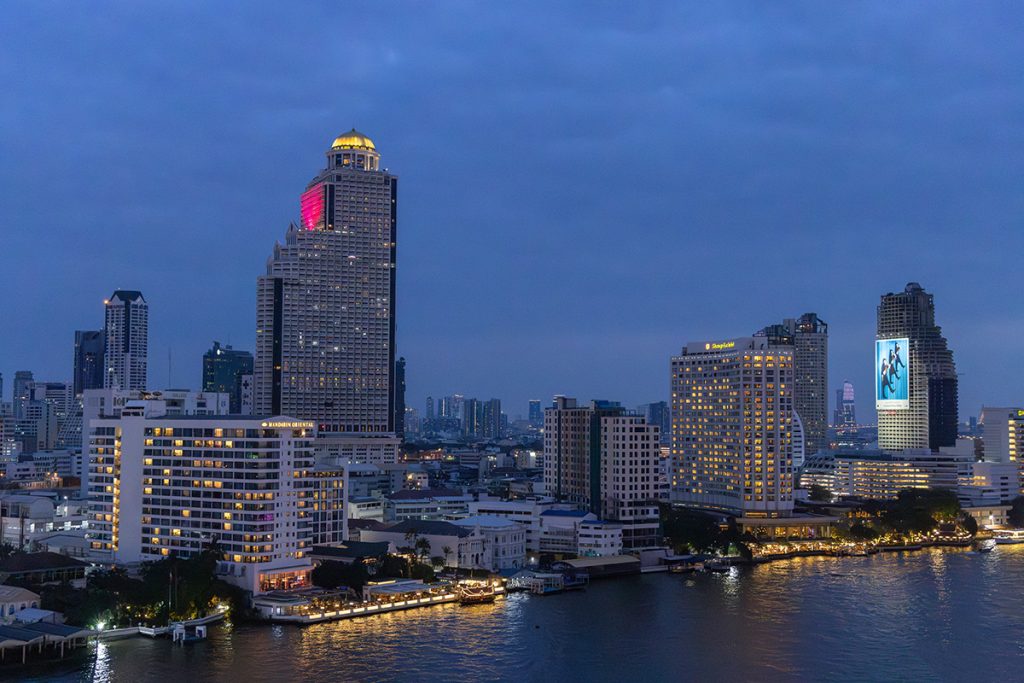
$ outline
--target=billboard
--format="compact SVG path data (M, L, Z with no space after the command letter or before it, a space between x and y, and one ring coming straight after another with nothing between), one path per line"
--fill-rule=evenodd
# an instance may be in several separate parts
M905 338L893 339L876 340L875 352L876 410L909 409L909 340Z

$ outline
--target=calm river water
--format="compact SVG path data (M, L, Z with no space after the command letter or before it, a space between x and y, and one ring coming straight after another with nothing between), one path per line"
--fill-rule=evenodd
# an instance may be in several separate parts
M804 558L695 578L661 574L595 582L584 592L542 597L518 594L492 605L465 607L449 605L310 627L213 627L209 641L193 646L172 646L168 640L133 639L103 644L70 663L0 668L0 675L22 680L71 681L371 681L791 681L938 680L961 681L1024 681L1024 546L1003 546L986 555L953 550L878 555L867 558Z

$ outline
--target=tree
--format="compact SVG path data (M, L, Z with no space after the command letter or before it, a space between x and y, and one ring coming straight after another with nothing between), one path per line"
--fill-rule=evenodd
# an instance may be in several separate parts
M417 558L422 562L425 558L429 557L431 549L431 543L429 539L425 538L418 538L415 542L414 546Z
M453 552L452 548L446 545L442 548L442 552L444 556L445 560L447 566L451 566L450 558Z

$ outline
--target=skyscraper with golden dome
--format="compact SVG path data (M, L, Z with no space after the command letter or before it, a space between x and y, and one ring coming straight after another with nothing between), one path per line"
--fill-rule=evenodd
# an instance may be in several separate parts
M398 454L394 405L397 178L380 167L380 155L372 139L354 129L337 137L326 152L326 167L314 177L300 197L300 220L288 227L284 243L276 244L265 275L258 277L255 375L255 411L265 415L284 415L316 421L320 435L318 451L347 460L365 462L390 461Z

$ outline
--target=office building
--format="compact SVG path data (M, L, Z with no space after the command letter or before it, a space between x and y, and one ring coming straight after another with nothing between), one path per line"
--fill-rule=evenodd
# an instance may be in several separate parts
M837 431L844 432L856 431L857 427L855 405L855 394L853 385L849 380L845 380L841 389L836 390L836 406L833 417L833 425Z
M792 347L772 345L765 336L720 341L690 342L671 362L672 413L671 472L671 500L694 507L718 509L759 518L789 516L793 508L792 426L794 369Z
M317 540L315 529L324 521L316 515L327 512L337 518L338 502L343 502L344 481L331 476L316 476L313 451L314 423L288 417L196 416L169 416L147 401L128 401L119 417L94 419L90 431L90 537L92 549L119 563L135 563L174 555L188 557L215 540L223 553L217 572L220 576L254 593L307 585L311 566L307 553Z
M958 433L958 384L954 360L940 327L936 325L933 295L929 294L916 282L910 282L903 292L884 294L877 309L877 336L875 357L876 405L878 412L878 441L880 449L887 451L954 446Z
M32 371L23 370L15 372L13 383L12 407L15 418L20 419L24 418L24 408L31 399L31 387L34 382L34 377Z
M73 388L75 396L80 396L84 390L104 387L104 371L105 343L103 330L76 330L75 335Z
M140 291L117 290L105 302L104 388L131 390L145 390L147 382L148 346L148 305Z
M792 349L794 366L793 401L794 410L800 417L803 428L805 453L814 453L827 446L826 434L828 426L828 325L814 313L806 313L797 319L786 319L780 324L771 325L762 329L755 336L767 337L771 345L781 345Z
M427 421L433 421L435 417L435 406L433 397L428 396L426 399L424 419Z
M544 436L544 479L547 492L557 500L576 503L601 518L622 523L622 543L628 548L648 547L657 544L658 531L657 486L659 454L659 427L647 423L646 418L613 402L596 401L581 407L574 398L556 397L554 405L545 411Z
M663 401L640 405L638 409L646 418L648 423L659 426L662 442L668 443L671 432L671 416L669 404Z
M300 199L300 225L290 224L283 243L277 243L257 286L257 341L255 363L256 412L263 414L287 414L314 421L318 426L318 452L342 459L367 450L375 461L395 461L400 440L395 437L395 286L397 201L398 179L380 167L380 155L371 139L354 130L337 137L326 154L326 167L308 184Z
M534 399L529 400L528 420L531 426L535 427L539 427L543 425L543 412L540 400Z
M207 392L228 393L231 414L242 414L243 379L253 373L253 357L250 352L233 349L230 345L223 346L217 341L213 341L213 347L204 354L202 370L202 391Z
M394 377L394 422L396 435L400 438L404 438L405 432L405 425L406 407L405 400L406 382L405 378L406 362L405 358L401 357L395 362Z

